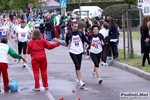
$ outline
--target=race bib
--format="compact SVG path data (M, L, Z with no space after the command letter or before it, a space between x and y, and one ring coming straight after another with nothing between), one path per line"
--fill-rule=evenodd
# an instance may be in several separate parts
M2 35L6 35L6 32L2 32Z
M73 37L73 42L76 47L79 47L80 37Z

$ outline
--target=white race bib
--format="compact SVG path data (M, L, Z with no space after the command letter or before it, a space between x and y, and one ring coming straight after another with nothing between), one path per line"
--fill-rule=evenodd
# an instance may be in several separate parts
M2 35L6 35L6 32L2 32Z

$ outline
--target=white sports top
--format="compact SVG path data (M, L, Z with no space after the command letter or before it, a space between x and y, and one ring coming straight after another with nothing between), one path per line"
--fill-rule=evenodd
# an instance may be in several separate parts
M92 43L91 44L95 44L94 48L92 45L91 45L90 52L95 53L93 54L97 54L101 52L102 50L102 44L101 46L99 37L93 37L92 39Z
M72 35L72 38L70 46L69 51L70 52L74 54L81 54L83 51L83 44L79 35Z
M31 32L29 28L25 27L24 28L18 27L16 33L18 33L18 40L21 42L26 42L28 40L27 37L30 32Z
M8 30L7 26L6 25L5 23L4 25L0 25L1 33L2 35L6 35Z

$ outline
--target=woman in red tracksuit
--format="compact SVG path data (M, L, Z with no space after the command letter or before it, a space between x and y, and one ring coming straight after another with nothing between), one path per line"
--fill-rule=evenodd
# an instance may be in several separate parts
M60 42L57 42L52 44L50 43L46 40L42 38L41 34L39 29L35 29L35 30L33 31L32 38L33 39L28 42L27 53L28 54L32 55L31 56L32 61L31 61L33 73L34 75L35 85L35 89L34 87L33 91L40 91L39 75L39 71L41 73L43 86L44 86L45 90L48 90L48 82L47 67L47 60L45 50L45 48L49 50L54 48L60 45Z

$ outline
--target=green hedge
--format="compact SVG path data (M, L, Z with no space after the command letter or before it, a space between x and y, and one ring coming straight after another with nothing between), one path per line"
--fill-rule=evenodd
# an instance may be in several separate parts
M125 4L125 2L123 1L119 1L113 2L115 1L111 2L110 1L108 2L91 2L85 3L81 3L81 6L98 6L102 9L104 9L109 6L116 4ZM67 11L73 11L75 9L79 8L79 3L74 3L72 4L67 4Z
M130 9L129 8L129 5L127 4L121 4L117 5L113 5L108 7L103 10L102 16L108 17L106 16L111 16L111 17L116 19L117 23L119 26L120 27L122 27L122 16L123 12L121 11L126 10ZM131 26L133 27L137 27L139 24L139 15L138 8L136 6L132 5L131 6L131 10L137 10L135 11L131 11Z

